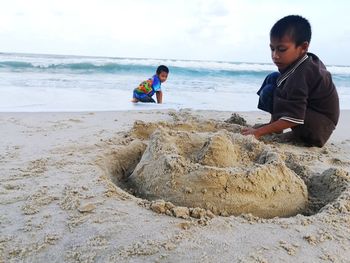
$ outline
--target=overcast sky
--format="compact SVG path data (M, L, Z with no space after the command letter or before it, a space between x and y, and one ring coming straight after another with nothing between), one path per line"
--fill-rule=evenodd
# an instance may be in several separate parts
M315 53L327 64L350 65L350 0L293 0L287 1L279 0L162 0L41 0L2 0L0 11L0 52L15 52L127 57L215 60L251 62L270 62L269 39L269 29L278 19L289 14L299 14L310 20L313 30L310 51Z

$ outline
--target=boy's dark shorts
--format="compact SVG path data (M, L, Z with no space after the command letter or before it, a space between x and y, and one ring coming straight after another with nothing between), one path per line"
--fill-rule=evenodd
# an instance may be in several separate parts
M138 101L146 103L155 103L155 101L152 97L147 95L148 94L141 93L137 93L134 89L133 96L133 97L137 99Z
M292 128L293 134L295 137L301 140L309 146L313 146L322 147L327 141L330 137L335 128L334 123L324 115L312 110L313 109L308 109L307 108L303 125L298 125Z

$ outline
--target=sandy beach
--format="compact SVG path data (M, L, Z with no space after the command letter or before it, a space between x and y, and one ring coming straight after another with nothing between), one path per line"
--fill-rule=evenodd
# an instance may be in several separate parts
M350 230L350 110L342 111L338 127L324 148L309 148L289 143L282 143L274 138L266 138L260 143L251 137L245 141L239 135L240 126L236 123L225 122L233 112L184 110L168 110L62 113L0 113L0 212L0 262L350 262ZM256 196L248 195L244 184L238 194L226 182L224 195L215 195L216 190L208 186L196 189L202 182L186 178L175 183L180 184L166 192L162 191L169 184L158 175L150 186L147 179L170 169L170 178L178 171L192 167L190 172L205 171L211 167L223 173L231 174L232 170L225 170L233 161L224 159L231 153L216 160L215 139L226 147L225 139L240 142L231 147L237 154L235 162L240 163L241 174L250 171L248 166L272 169L276 163L290 174L290 180L285 182L281 179L279 185L285 184L282 189L273 190L280 193L278 210L276 200L266 206L276 208L273 213L254 215L256 209L248 208L250 213L234 216L235 209L220 206L220 198L225 201L231 195L233 201L239 193L243 200L258 200ZM266 122L270 117L260 112L240 112L249 125ZM302 184L305 189L297 195L301 202L296 203L296 195L292 195L282 202L283 193L293 194L291 184ZM244 157L261 147L258 164L254 156L244 168ZM180 163L174 156L191 159L191 163ZM125 183L129 176L139 186L133 187ZM179 197L179 192L170 192L175 189L183 191L184 198ZM216 206L210 203L215 197L219 199ZM181 154L176 155L173 147L181 149ZM194 155L197 145L205 145ZM269 187L272 182L267 176L265 182ZM162 157L150 156L155 153L163 153ZM161 157L169 167L161 166ZM197 197L197 190L203 194L203 199ZM256 175L267 174L257 170ZM261 190L266 198L270 195ZM188 143L182 142L187 137Z

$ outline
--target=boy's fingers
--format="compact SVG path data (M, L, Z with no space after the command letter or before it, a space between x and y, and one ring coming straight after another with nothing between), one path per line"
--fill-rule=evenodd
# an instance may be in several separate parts
M247 135L249 134L249 130L246 128L245 128L241 130L241 134L246 135Z
M255 129L249 128L244 128L241 130L241 134L244 135L249 135L254 134Z

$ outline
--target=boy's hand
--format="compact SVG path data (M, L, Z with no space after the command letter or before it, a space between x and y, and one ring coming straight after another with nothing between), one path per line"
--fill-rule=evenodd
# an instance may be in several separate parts
M268 134L277 133L281 133L284 129L291 128L297 125L299 125L298 124L284 120L279 119L279 120L273 122L269 124L261 126L258 128L253 128L249 127L241 129L241 134L246 135L254 135L256 139L258 139L262 136Z
M257 129L249 127L245 128L244 127L241 131L241 134L244 135L254 135L256 139L258 139L262 136L260 134L259 136Z

